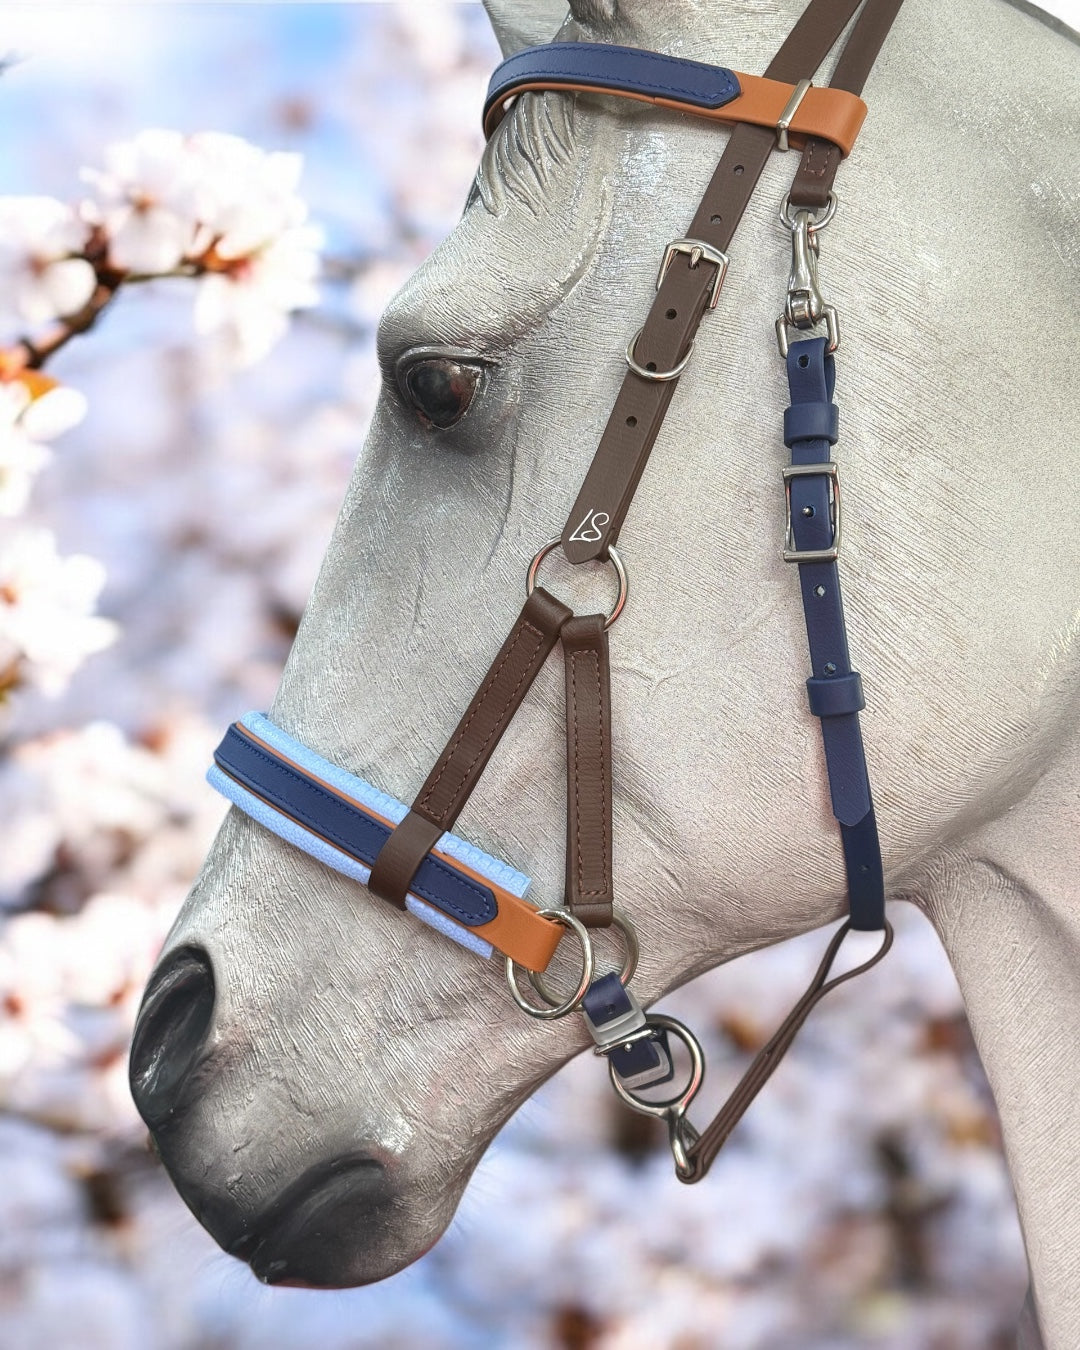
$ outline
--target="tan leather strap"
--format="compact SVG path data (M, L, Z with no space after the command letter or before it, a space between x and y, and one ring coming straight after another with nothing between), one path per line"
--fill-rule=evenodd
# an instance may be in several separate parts
M566 906L587 927L610 926L613 916L611 729L608 639L604 614L573 617L563 627L561 636L565 665L567 738L567 799Z
M892 945L894 934L891 924L886 920L884 924L885 936L881 946L871 959L826 982L829 970L851 926L850 922L845 922L833 937L808 989L767 1043L757 1054L720 1111L687 1151L691 1169L688 1173L678 1172L681 1180L690 1184L703 1178L722 1147L752 1102L776 1069L811 1011L823 997L841 984L868 970L885 956Z
M845 46L832 76L831 86L857 94L861 91L902 4L902 0L866 0L866 4ZM805 145L799 167L792 184L789 199L792 207L820 210L826 208L838 167L843 156L839 148L827 138L810 137Z
M411 811L396 828L376 858L368 885L374 894L402 906L412 877L441 834L450 829L474 788L507 726L551 651L572 611L540 586L527 599L515 623L476 694L414 802Z

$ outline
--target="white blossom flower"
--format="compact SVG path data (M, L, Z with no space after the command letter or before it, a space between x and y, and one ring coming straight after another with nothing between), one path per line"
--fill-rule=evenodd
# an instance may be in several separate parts
M82 308L94 293L97 278L89 261L77 256L86 244L87 228L72 208L54 198L42 196L0 196L0 323L13 328L22 323L39 324L70 315Z
M238 137L222 133L198 133L187 141L192 173L191 209L200 226L199 242L203 248L212 246L217 259L232 260L247 257L266 247L289 230L304 223L308 209L297 193L303 158L297 154L266 151Z
M81 420L86 408L85 398L76 391L60 387L46 377L29 374L22 378L0 380L0 516L14 516L25 508L33 478L49 460L49 451L40 441L55 437Z
M199 333L223 335L237 365L250 365L264 356L286 331L288 312L314 304L319 297L316 283L319 267L318 251L323 234L314 226L298 226L230 266L227 271L211 273L200 281L195 310L195 325Z
M102 227L108 238L108 253L111 264L121 270L149 274L166 273L176 268L188 253L195 235L194 201L192 176L195 166L186 141L180 132L148 128L129 141L112 144L105 152L105 170L83 169L83 179L93 187L95 196L83 204L84 218Z
M104 567L96 560L84 555L58 556L51 531L26 528L15 533L0 550L0 669L22 661L28 679L52 696L61 693L83 658L108 646L116 638L116 625L92 612L105 580Z

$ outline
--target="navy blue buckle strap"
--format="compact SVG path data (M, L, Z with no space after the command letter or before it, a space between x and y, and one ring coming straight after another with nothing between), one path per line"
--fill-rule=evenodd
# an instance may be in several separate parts
M794 548L784 555L797 562L813 674L807 681L810 710L821 722L833 812L840 824L852 927L876 931L884 926L884 886L882 861L858 714L864 706L861 680L851 663L836 559L801 561L799 555L822 556L837 547L839 485L830 449L839 437L838 410L832 402L836 365L823 336L790 343L787 366L791 405L784 417L785 443L790 449L792 467L821 466L820 472L803 472L789 478L790 533Z

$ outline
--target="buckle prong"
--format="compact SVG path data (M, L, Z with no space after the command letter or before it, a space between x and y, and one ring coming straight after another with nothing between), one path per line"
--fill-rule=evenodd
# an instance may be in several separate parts
M704 241L690 238L673 240L666 247L657 277L656 289L659 290L675 256L680 253L689 255L691 269L696 269L703 259L714 264L717 271L712 283L708 308L712 310L716 308L723 283L730 260L728 255Z

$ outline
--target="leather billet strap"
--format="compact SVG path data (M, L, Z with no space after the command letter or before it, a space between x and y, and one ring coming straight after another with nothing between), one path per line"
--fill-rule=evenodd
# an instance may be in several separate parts
M845 938L853 926L850 920L844 923L833 937L808 989L767 1043L757 1053L736 1087L713 1120L687 1150L691 1168L690 1172L677 1171L680 1180L690 1184L702 1179L733 1130L780 1063L811 1011L830 991L874 966L886 955L892 944L894 932L887 920L882 920L885 936L879 949L869 960L830 980L827 976Z
M521 93L550 90L612 94L723 122L752 124L775 130L786 109L794 102L795 85L782 80L760 77L640 49L607 44L572 42L530 47L511 56L497 68L490 83L484 110L484 133L489 138L505 114L508 101ZM861 99L845 89L826 87L806 91L791 114L787 130L792 144L800 146L813 137L836 145L841 157L850 153L867 111Z
M609 926L613 920L612 779L610 673L606 617L598 614L571 618L563 627L561 634L565 668L567 740L567 794L566 907L587 927Z
M657 381L630 370L624 379L607 424L561 535L564 551L571 564L603 558L618 537L678 380ZM663 274L647 318L633 349L637 364L648 372L672 372L688 353L722 270L720 264L687 252L676 252ZM724 255L777 140L774 130L738 123L732 133L686 235ZM789 83L812 77L859 6L859 0L812 0L767 68L766 77Z
M453 825L515 713L554 646L572 611L541 587L536 587L527 599L517 619L465 713L416 798L408 816L398 826L375 860L368 886L375 895L403 907L413 877L439 836Z
M849 91L854 94L860 93L904 0L868 0L864 13L845 46L832 75L831 88ZM837 170L843 156L838 146L830 138L813 135L807 140L789 195L789 203L796 208L823 210L827 205Z
M800 471L789 477L791 535L789 560L797 562L812 670L807 686L811 712L820 719L834 816L840 824L847 876L850 913L855 929L877 930L883 926L885 901L882 863L858 713L865 706L860 677L851 667L837 561L823 556L839 546L839 476L830 454L839 434L838 408L832 401L836 367L823 336L791 343L786 361L791 403L784 416L784 441L791 451L791 465Z
M259 714L251 712L230 728L216 750L209 778L213 786L248 815L292 845L356 881L367 884L371 866L408 808L358 777L322 758ZM543 917L523 897L529 878L459 838L440 832L436 847L425 856L410 885L406 903L409 912L471 950L486 956L495 948L531 970L544 971L565 929Z

